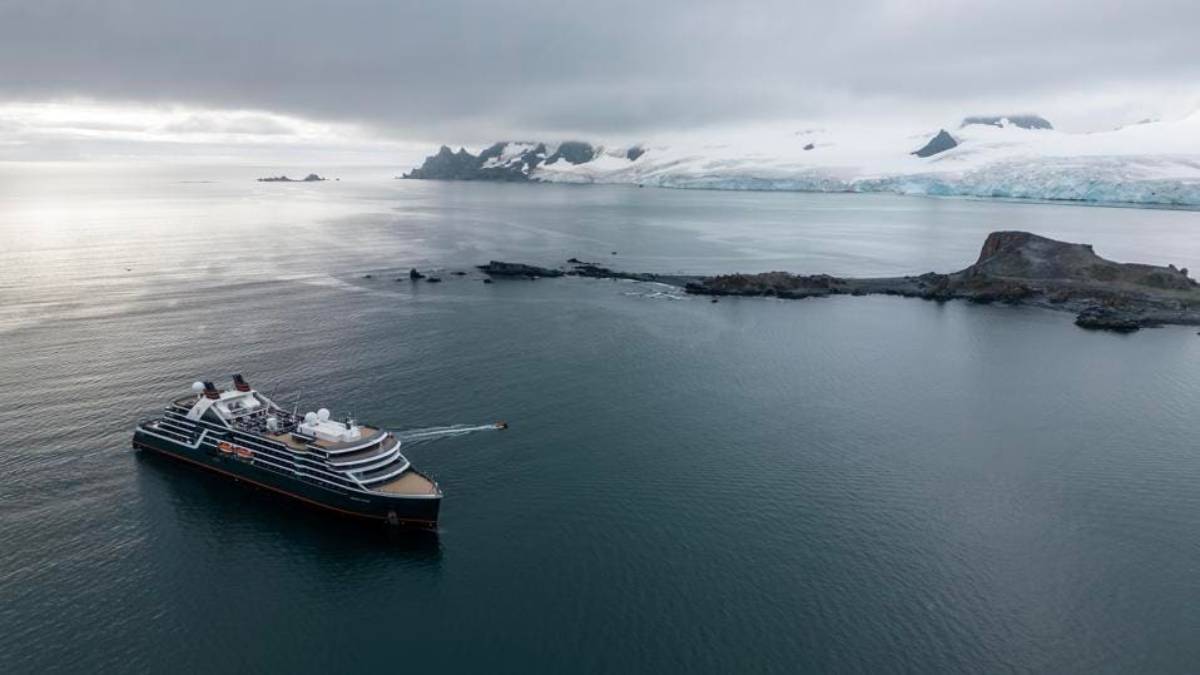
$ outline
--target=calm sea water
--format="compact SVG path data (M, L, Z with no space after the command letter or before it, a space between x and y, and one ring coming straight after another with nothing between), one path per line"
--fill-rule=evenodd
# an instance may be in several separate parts
M257 184L272 169L85 169L0 166L0 607L0 668L5 672L337 672L375 670L461 672L998 672L1190 671L1200 663L1200 342L1194 329L1166 328L1125 336L1078 331L1068 316L1039 310L885 298L792 301L689 298L652 284L572 279L484 284L470 266L494 258L554 264L574 255L631 270L702 272L780 270L866 275L948 271L971 263L988 230L1016 228L1093 244L1106 257L1200 268L1200 216L1195 213L845 195L682 192L627 188L401 182L368 170L333 171L344 180L316 185ZM512 428L412 444L407 454L445 489L442 529L436 536L400 535L330 517L129 449L130 428L199 378L234 373L305 409L323 404L399 430L508 420ZM411 266L444 270L440 286L392 280Z

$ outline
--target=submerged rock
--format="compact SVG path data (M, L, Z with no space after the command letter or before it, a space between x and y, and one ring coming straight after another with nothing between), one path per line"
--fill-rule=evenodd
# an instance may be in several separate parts
M658 279L657 275L646 273L632 273L619 271L591 263L577 263L572 271L567 273L572 276L595 278L626 279L641 281L655 281Z

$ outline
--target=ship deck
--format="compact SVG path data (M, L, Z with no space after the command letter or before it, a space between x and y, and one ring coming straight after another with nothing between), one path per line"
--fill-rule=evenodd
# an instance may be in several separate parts
M261 435L271 440L282 443L297 451L306 451L308 442L295 437L289 432L275 433L266 432ZM363 438L352 443L361 443L365 440L372 440L371 436L378 436L379 441L383 440L384 436L379 429L366 426L361 426ZM312 443L316 446L327 449L335 449L340 446L350 445L351 443L328 441L321 439ZM366 450L374 450L374 448L366 448Z
M303 452L307 450L305 442L292 436L293 435L289 432L274 434L270 433L262 434L267 438L285 444L290 448L297 451Z
M382 485L370 488L374 491L394 495L437 495L438 491L434 483L429 479L414 470L410 469L391 481Z
M347 442L332 441L321 439L315 441L315 445L328 449L335 449L346 446L359 444L365 441L382 439L382 434L379 429L365 425L359 425L361 436L359 440ZM373 439L374 436L379 436L379 439Z

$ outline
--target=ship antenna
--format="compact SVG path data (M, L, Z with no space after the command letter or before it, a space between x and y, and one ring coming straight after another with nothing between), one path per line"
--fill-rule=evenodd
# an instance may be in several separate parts
M270 385L270 389L259 389L260 392L267 396L271 401L274 407L282 411L286 412L286 408L285 408L277 402L278 400L275 395L279 390L280 385L283 381L282 378L276 378ZM266 393L269 391L269 395Z
M298 415L298 405L303 393L302 389L297 395L294 403L292 416L295 417Z

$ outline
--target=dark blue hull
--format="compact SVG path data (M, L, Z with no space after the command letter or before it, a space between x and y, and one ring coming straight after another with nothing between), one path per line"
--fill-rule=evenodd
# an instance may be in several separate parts
M345 515L381 521L393 525L427 528L436 527L440 505L440 495L433 497L392 496L375 493L358 492L308 481L265 467L256 465L253 459L243 459L219 452L216 446L200 442L193 445L165 438L161 435L148 433L140 427L134 433L132 444L135 449L153 451L309 504Z

